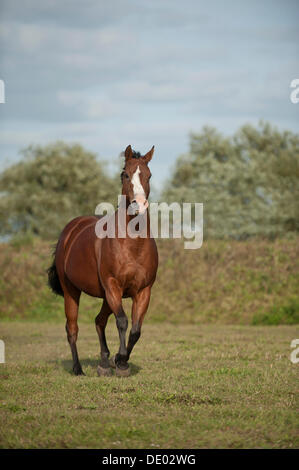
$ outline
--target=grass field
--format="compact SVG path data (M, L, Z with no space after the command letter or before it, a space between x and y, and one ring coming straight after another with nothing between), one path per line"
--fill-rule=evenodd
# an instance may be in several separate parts
M142 335L133 352L131 359L132 375L128 378L98 378L96 372L99 353L98 339L94 326L94 319L100 308L100 300L82 295L79 314L79 353L86 377L72 376L71 355L64 328L63 298L52 295L47 286L46 268L51 264L52 243L30 238L0 244L0 337L6 344L6 364L0 364L0 447L75 448L79 447L114 448L236 448L260 447L279 448L299 446L298 380L299 365L290 362L290 342L299 336L299 239L279 240L249 240L245 242L206 240L200 250L192 251L184 250L180 240L159 240L159 269ZM112 354L118 350L118 335L112 316L108 325L108 341ZM127 314L130 302L126 300L124 304Z
M72 375L70 353L64 330L63 320L56 324L44 322L1 322L0 336L6 343L6 364L0 364L0 447L5 448L182 448L287 448L299 446L298 391L299 365L290 362L290 341L299 337L298 326L248 326L155 324L145 323L142 336L131 357L132 374L129 378L97 377L96 370L99 347L94 324L81 323L78 343L79 353L86 376L76 377ZM107 337L111 352L117 352L118 338L113 318L110 319Z

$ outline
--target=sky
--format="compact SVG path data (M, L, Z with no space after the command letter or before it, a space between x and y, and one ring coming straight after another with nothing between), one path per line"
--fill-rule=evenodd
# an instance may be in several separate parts
M165 180L169 178L178 155L187 152L190 132L199 132L204 125L213 126L225 134L232 134L244 123L257 124L261 118L280 128L299 132L299 104L293 104L290 99L290 82L299 76L299 2L295 0L228 0L224 1L172 0L0 0L0 78L5 82L5 103L0 105L0 169L21 159L20 150L30 144L46 144L60 139L69 142L79 142L107 162L107 169L112 172L119 167L119 154L129 145L144 154L155 144L155 154L151 163L154 184L160 190Z

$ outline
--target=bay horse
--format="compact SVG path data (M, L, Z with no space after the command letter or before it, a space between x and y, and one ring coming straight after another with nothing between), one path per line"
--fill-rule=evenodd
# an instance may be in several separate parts
M123 209L118 208L113 215L116 229L115 238L99 238L95 230L99 217L95 216L80 216L69 222L61 233L55 250L53 262L48 271L48 283L54 293L64 296L67 338L70 345L73 361L73 371L75 375L84 375L79 359L77 349L78 326L77 322L80 296L82 292L103 299L102 307L95 320L101 350L100 361L97 371L99 376L108 376L112 374L111 367L115 368L117 376L128 376L130 372L128 361L133 348L140 336L142 324L149 305L152 287L155 280L158 266L158 254L155 240L151 237L148 204L151 174L148 165L154 153L154 147L143 156L133 150L129 144L124 153L125 164L121 174L122 194L125 199L125 216L126 226L137 213L146 219L146 232L144 237L129 237L127 232L121 237L118 232L118 212ZM115 357L109 359L110 353L106 341L105 330L109 316L114 314L119 335L120 347ZM132 298L132 324L127 345L126 336L128 320L123 308L122 298Z

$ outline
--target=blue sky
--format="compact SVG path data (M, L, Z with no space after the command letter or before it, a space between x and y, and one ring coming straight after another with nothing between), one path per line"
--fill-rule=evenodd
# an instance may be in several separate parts
M191 131L199 131L204 124L213 125L226 134L232 133L240 126L248 122L255 124L261 119L268 120L281 129L299 130L299 105L292 104L289 97L291 80L299 77L299 1L249 1L137 0L82 1L32 0L0 0L0 78L6 82L6 104L0 104L0 168L20 159L19 150L30 143L46 143L61 139L70 142L79 142L109 162L108 167L112 172L116 167L119 154L128 144L145 154L154 143L156 152L151 165L154 185L160 189L164 179L168 177L178 155L188 150L188 136Z

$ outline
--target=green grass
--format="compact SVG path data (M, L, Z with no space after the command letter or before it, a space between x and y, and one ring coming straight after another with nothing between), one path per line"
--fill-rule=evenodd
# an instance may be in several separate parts
M288 303L284 305L271 307L271 310L263 315L255 315L253 318L252 324L257 325L268 325L291 324L299 324L299 299L295 298L290 299Z
M131 360L132 375L127 378L97 377L96 370L99 346L93 323L80 323L78 347L85 377L72 376L70 354L63 323L28 322L1 322L0 337L6 344L6 364L0 364L0 447L5 448L174 448L296 448L299 444L298 425L298 379L299 365L290 362L291 340L299 337L298 327L292 326L250 326L150 324L145 321L143 333L133 352ZM112 353L117 351L118 337L113 318L108 323L107 338Z

